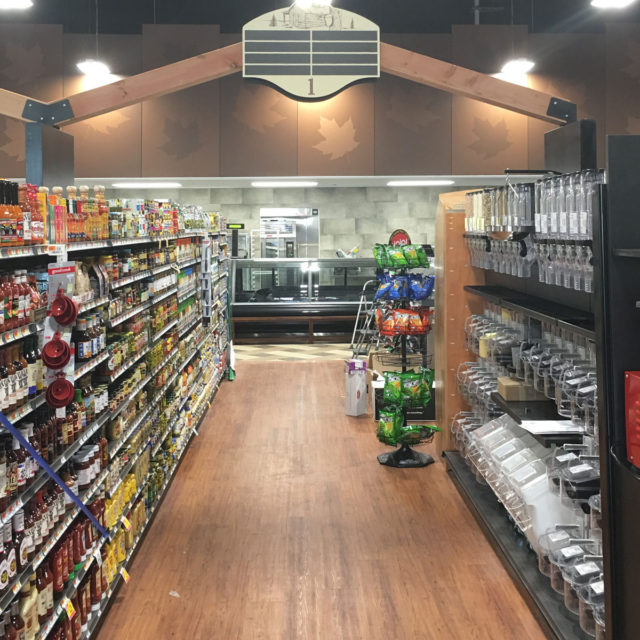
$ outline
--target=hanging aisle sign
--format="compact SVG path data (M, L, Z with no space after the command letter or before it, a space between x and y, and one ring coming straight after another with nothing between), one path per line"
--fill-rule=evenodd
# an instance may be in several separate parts
M265 14L245 25L243 29L243 77L248 78L258 78L273 84L296 97L307 99L318 99L330 96L356 81L363 79L380 77L380 31L378 26L369 20L349 11L332 7L329 0L299 0L291 6Z

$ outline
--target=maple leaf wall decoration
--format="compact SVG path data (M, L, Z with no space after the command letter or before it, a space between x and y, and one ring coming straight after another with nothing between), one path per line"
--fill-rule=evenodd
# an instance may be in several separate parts
M487 160L495 157L512 146L512 142L509 139L509 134L506 122L503 118L494 125L486 119L475 118L474 126L472 130L476 137L476 141L466 147Z
M23 123L4 117L0 117L0 152L6 156L9 161L19 163L25 161L25 136Z
M320 116L320 127L318 132L324 140L313 147L332 160L340 159L351 153L361 145L356 139L356 131L351 116L340 126L336 119L328 119Z
M3 54L3 63L0 67L1 68L0 77L4 78L14 85L23 85L43 76L46 74L46 68L44 62L44 56L41 45L36 42L30 46L20 43L13 43L12 41L11 46L5 44Z
M182 160L192 155L203 146L198 123L194 121L189 122L189 124L183 125L180 121L169 118L165 118L164 133L167 139L165 143L158 148L177 160Z
M259 87L255 89L242 88L238 95L233 113L233 117L239 122L248 128L262 135L286 119L276 108L282 98L278 93L266 87Z
M108 114L89 119L85 122L86 126L93 130L95 132L104 135L111 135L119 128L130 120L129 116L123 115L121 111L115 111Z

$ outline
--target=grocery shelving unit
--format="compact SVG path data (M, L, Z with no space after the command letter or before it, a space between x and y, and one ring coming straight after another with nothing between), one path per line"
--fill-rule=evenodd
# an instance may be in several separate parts
M99 415L63 453L48 463L56 473L110 421L127 409L136 395L150 384L161 370L169 366L172 372L141 412L130 419L120 438L109 444L109 464L77 498L86 506L104 489L112 468L120 468L114 484L111 478L107 494L112 497L147 449L154 456L173 439L176 451L170 456L164 484L147 510L147 520L119 570L129 566L165 496L185 453L226 373L228 341L226 288L225 284L226 268L218 256L213 256L213 262L218 264L216 303L209 325L204 328L202 315L168 321L150 337L147 344L108 376L99 378L110 385L138 364L169 332L176 332L181 342L193 331L199 331L200 341L182 358L177 344L159 363L142 378L128 396L116 407ZM0 249L0 264L11 268L17 260L33 259L40 265L71 256L84 256L125 247L141 246L185 238L211 238L207 232L191 231L173 235L77 243L63 246L49 245ZM157 410L169 390L199 354L201 363L187 379L191 385L182 389L183 395L171 402L174 411L168 424L160 433L152 433L153 440L143 441L134 453L130 452L123 467L113 467L116 457L140 430L142 426ZM44 546L28 565L12 579L8 589L0 598L0 615L6 610L58 542L62 539L80 511L75 505L52 532ZM199 295L198 284L192 284L180 290L175 283L149 296L148 300L108 320L109 327L116 327L172 296L180 303ZM45 640L63 612L64 598L70 598L99 556L99 551L109 538L100 538L88 552L81 569L66 586L62 598L58 598L53 613L41 627L36 639ZM110 283L109 289L112 295L127 285L173 270L179 272L198 266L201 258L190 258L154 267ZM30 485L12 501L0 516L0 523L5 524L34 497L49 480L47 473L41 469ZM99 611L93 611L83 638L94 637L122 582L120 572L102 598ZM32 323L0 334L0 347L34 335L44 335L43 322ZM41 393L5 417L12 423L22 420L45 404L45 394ZM95 371L110 357L106 350L90 360L76 365L71 382ZM80 315L108 304L110 295L79 303ZM122 510L123 516L146 491L148 476ZM123 524L118 520L108 533L115 534ZM191 425L173 431L182 420ZM182 433L176 443L172 433L178 433Z

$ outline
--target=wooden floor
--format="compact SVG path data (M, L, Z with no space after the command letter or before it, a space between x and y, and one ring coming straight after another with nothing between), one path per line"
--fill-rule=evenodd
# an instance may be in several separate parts
M275 363L239 362L236 381L224 384L183 463L149 533L130 570L131 582L123 587L99 635L99 640L261 640L543 640L544 635L457 493L440 462L422 470L398 470L380 466L375 456L386 449L376 441L372 419L345 418L342 397L344 385L341 362Z

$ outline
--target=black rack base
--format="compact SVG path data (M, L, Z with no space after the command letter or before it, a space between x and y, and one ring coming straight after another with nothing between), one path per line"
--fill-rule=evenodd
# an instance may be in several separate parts
M536 555L530 549L524 537L516 531L493 492L488 486L479 484L462 457L457 451L447 451L443 453L450 476L470 510L482 528L488 540L500 558L548 638L552 640L586 640L590 638L580 630L578 618L567 610L562 597L551 588L549 580L538 571Z
M378 460L381 465L389 466L397 468L422 468L434 463L434 459L430 455L419 453L407 445L403 445L391 453L385 453L378 456Z

